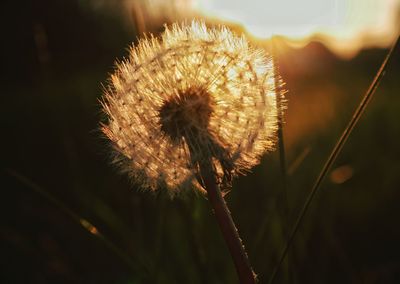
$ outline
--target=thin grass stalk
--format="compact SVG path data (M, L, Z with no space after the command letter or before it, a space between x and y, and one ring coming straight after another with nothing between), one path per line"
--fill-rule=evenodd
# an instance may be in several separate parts
M282 182L282 195L284 206L284 216L287 228L289 226L289 222L288 218L289 212L288 197L287 190L288 192L287 175L287 170L285 149L283 131L283 104L282 100L284 92L282 88L282 82L281 82L278 74L280 73L277 61L277 57L275 44L275 40L273 37L272 42L272 50L274 58L274 84L276 88L276 98L277 110L278 122L277 124L278 128L277 132L278 140L278 147L279 153L280 167Z
M277 108L278 124L277 122L278 130L277 129L279 157L281 176L281 191L283 207L283 217L284 221L283 232L285 241L288 241L289 237L289 212L288 195L287 172L285 149L283 131L283 102L282 102L284 91L282 88L282 82L281 82L278 74L280 74L277 59L277 55L276 40L273 36L272 41L272 51L274 63L274 84L276 88L276 100ZM290 259L286 258L286 271L290 283L290 273L289 260Z
M277 90L277 105L279 110L278 127L277 133L278 139L279 161L280 161L281 183L281 191L283 202L283 212L285 223L285 228L288 228L289 224L289 212L288 195L287 172L286 158L285 151L283 132L283 126L281 106L282 106L281 99L279 99L280 95L279 87Z
M241 284L255 284L256 280L255 275L251 267L248 257L230 213L229 208L228 208L217 183L217 181L210 162L208 163L200 163L200 171L205 188L207 192L208 199L212 207L219 226L232 258Z
M97 230L98 229L85 219L80 216L72 210L66 205L47 191L26 177L17 172L13 170L6 170L7 173L27 187L33 190L33 191L41 196L52 204L65 214L78 223L90 234L99 240L111 251L126 264L134 275L139 275L138 271L149 271L144 266L139 269L138 267L138 263L134 263L130 257L122 250L119 248L111 241Z
M351 133L354 128L361 117L372 98L385 73L389 61L395 49L399 47L400 43L400 38L399 36L394 44L393 44L383 62L362 100L355 111L350 121L337 142L323 167L311 190L295 223L291 232L288 240L283 250L278 263L274 269L269 281L270 284L272 284L285 258L303 219L321 184L338 156Z

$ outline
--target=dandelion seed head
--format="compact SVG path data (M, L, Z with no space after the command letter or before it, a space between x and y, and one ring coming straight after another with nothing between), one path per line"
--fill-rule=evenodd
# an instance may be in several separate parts
M115 73L111 75L109 84L102 104L109 121L102 126L102 130L111 141L116 151L115 162L136 181L144 187L154 190L165 186L174 195L191 184L201 190L198 168L199 162L210 161L219 182L223 185L229 182L231 177L237 174L244 173L258 163L262 154L274 148L277 124L277 112L273 62L263 51L251 48L245 38L236 36L225 27L209 29L204 24L195 21L189 26L175 24L171 30L167 28L160 39L151 37L141 40L137 46L131 48L129 58L118 64Z

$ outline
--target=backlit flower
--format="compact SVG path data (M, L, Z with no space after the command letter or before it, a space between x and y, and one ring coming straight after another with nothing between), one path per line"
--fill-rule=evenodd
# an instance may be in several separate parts
M277 121L277 113L273 61L261 50L253 49L243 37L237 37L226 28L208 29L204 23L193 22L190 26L174 25L171 30L167 28L159 40L152 37L141 40L138 45L130 50L129 58L118 64L115 73L111 75L110 83L103 100L103 107L109 121L102 126L102 130L112 142L116 152L115 162L137 182L143 186L152 190L164 187L174 194L191 184L200 189L199 164L205 161L210 161L218 181L223 186L228 185L232 176L246 171L258 163L262 154L274 147Z

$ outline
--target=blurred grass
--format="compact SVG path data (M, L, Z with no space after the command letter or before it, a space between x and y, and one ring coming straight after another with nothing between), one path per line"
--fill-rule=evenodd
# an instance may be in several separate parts
M297 217L292 229L288 235L287 241L278 262L273 271L270 278L269 283L273 283L280 268L284 261L288 262L288 254L295 237L317 193L337 159L350 136L352 132L357 125L373 97L386 71L387 67L391 62L393 52L400 47L400 39L399 37L393 45L392 45L375 76L364 95L362 99L355 110L351 119L337 141L320 172L309 194L308 194L303 206ZM350 166L344 165L331 172L331 180L335 183L342 183L352 177L353 170ZM278 132L280 142L279 146L280 150L280 157L283 173L286 173L286 169L283 165L285 160L283 152L283 146L282 129L280 125ZM286 174L282 179L286 184ZM287 200L284 204L287 208ZM288 270L286 274L291 274Z
M139 191L108 164L108 149L98 132L100 83L105 81L115 59L126 55L125 49L136 36L134 30L125 28L118 16L107 9L94 11L85 1L41 1L23 3L9 2L3 11L6 26L2 73L1 118L3 129L1 168L0 233L0 283L235 283L237 276L205 198L190 194L183 200L170 200L165 196ZM400 228L397 224L400 213L398 202L400 198L399 99L400 52L396 50L393 60L371 104L343 150L334 167L346 165L353 169L353 175L341 185L326 179L295 240L290 259L290 271L294 283L397 283L400 279ZM282 76L287 82L289 104L284 131L288 166L308 148L308 153L288 179L289 220L294 220L329 152L369 84L385 55L385 50L366 50L350 61L338 60L320 44L314 43L301 50L290 50L279 59ZM285 242L282 206L279 158L277 152L267 156L248 176L237 178L227 200L261 284L267 281ZM104 236L130 258L137 269L134 273L126 263L62 211L27 186L5 172L5 168L14 170L46 190L80 217L90 221ZM41 62L34 29L39 25L46 35L47 44L43 47L50 57ZM280 275L275 283L283 283L286 275Z

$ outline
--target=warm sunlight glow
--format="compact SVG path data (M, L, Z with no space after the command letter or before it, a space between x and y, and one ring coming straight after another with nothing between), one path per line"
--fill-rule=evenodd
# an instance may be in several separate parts
M264 39L276 35L282 35L295 40L304 40L317 34L329 41L334 49L357 49L363 45L370 45L381 46L388 45L396 35L397 26L396 22L399 12L400 0L280 0L195 0L196 9L207 16L241 24L250 33L256 37Z
M99 233L96 227L91 224L91 223L84 219L80 219L80 222L83 227L89 232L92 234L96 235L100 234Z

